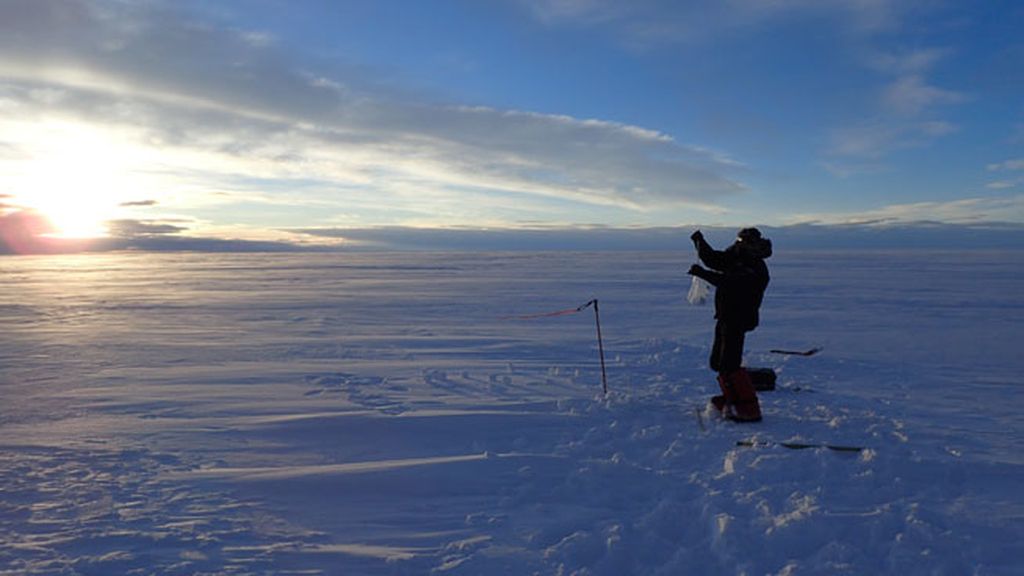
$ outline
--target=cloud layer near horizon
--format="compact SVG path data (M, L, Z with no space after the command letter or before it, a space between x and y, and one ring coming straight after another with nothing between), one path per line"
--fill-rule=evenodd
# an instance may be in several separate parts
M723 248L733 241L737 230L732 227L679 227L619 228L598 226L566 228L543 227L526 229L418 228L398 226L367 228L323 228L291 231L296 235L331 240L329 244L241 240L176 235L171 225L128 222L118 224L135 229L122 234L100 239L62 239L39 235L29 227L46 225L20 213L19 216L0 216L0 255L33 254L95 253L129 251L160 252L258 252L335 251L501 251L524 252L551 251L678 251L684 261L693 249L688 236L697 228L702 229L713 245ZM875 222L856 224L802 224L760 228L774 242L777 257L803 250L1019 250L1024 248L1024 226L1012 224L951 224L935 222L888 224Z
M733 227L701 227L697 226L630 228L592 226L569 228L542 227L514 230L494 230L467 228L431 229L400 227L317 229L299 231L311 235L345 240L339 247L358 250L509 251L534 251L557 250L582 251L689 251L693 248L688 236L696 229L702 229L713 244L722 249L734 240L737 230ZM905 249L1024 249L1024 226L1012 224L952 224L923 221L922 222L837 224L806 223L783 226L761 226L761 231L775 243L779 250L880 249L892 250Z

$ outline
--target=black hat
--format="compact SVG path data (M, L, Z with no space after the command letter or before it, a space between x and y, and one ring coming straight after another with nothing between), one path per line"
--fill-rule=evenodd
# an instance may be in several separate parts
M762 237L761 233L758 229L753 227L749 227L740 230L737 236L737 239L744 242L760 240Z
M756 228L751 227L740 230L737 236L736 246L740 248L741 252L753 257L762 259L769 258L772 254L772 245L770 240L762 237L761 232Z

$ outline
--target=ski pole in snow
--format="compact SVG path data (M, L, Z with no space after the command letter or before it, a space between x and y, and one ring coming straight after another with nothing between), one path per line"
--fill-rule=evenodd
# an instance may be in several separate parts
M823 347L817 347L804 351L795 351L791 350L773 349L769 352L772 353L786 355L811 356L821 351Z
M603 342L600 319L598 299L595 298L577 308L578 312L592 306L595 313L595 319L601 369L603 395L607 395L608 391L606 374L605 357L603 346Z
M606 375L604 351L599 312L598 300L596 298L592 300L595 313L596 328L599 347L603 392L607 396L608 391Z
M736 446L749 447L753 448L777 446L785 448L797 450L815 448L824 448L835 451L846 452L860 452L866 449L864 447L839 445L809 443L791 442L778 442L754 440L740 440L736 442Z

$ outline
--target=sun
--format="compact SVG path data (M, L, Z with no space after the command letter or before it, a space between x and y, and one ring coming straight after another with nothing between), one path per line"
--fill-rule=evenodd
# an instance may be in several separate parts
M32 207L43 215L55 231L50 236L65 238L94 238L106 236L108 231L106 225L112 208L108 203L95 200L87 191L65 192L65 185L72 182L56 182L54 186L46 191L38 191L30 201Z
M79 126L57 124L42 128L20 170L20 176L15 183L14 194L19 202L41 214L48 220L54 231L51 236L66 238L94 238L107 236L107 222L116 216L120 205L132 195L131 176L127 161L130 155L123 145L100 131Z

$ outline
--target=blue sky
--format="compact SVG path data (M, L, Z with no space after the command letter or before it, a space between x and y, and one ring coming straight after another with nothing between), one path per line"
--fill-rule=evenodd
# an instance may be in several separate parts
M200 238L307 244L340 243L399 229L594 230L706 226L915 225L923 221L970 227L1024 227L1024 4L1017 2L838 0L725 0L701 2L582 0L287 1L5 0L0 9L0 232L8 245L72 238Z

